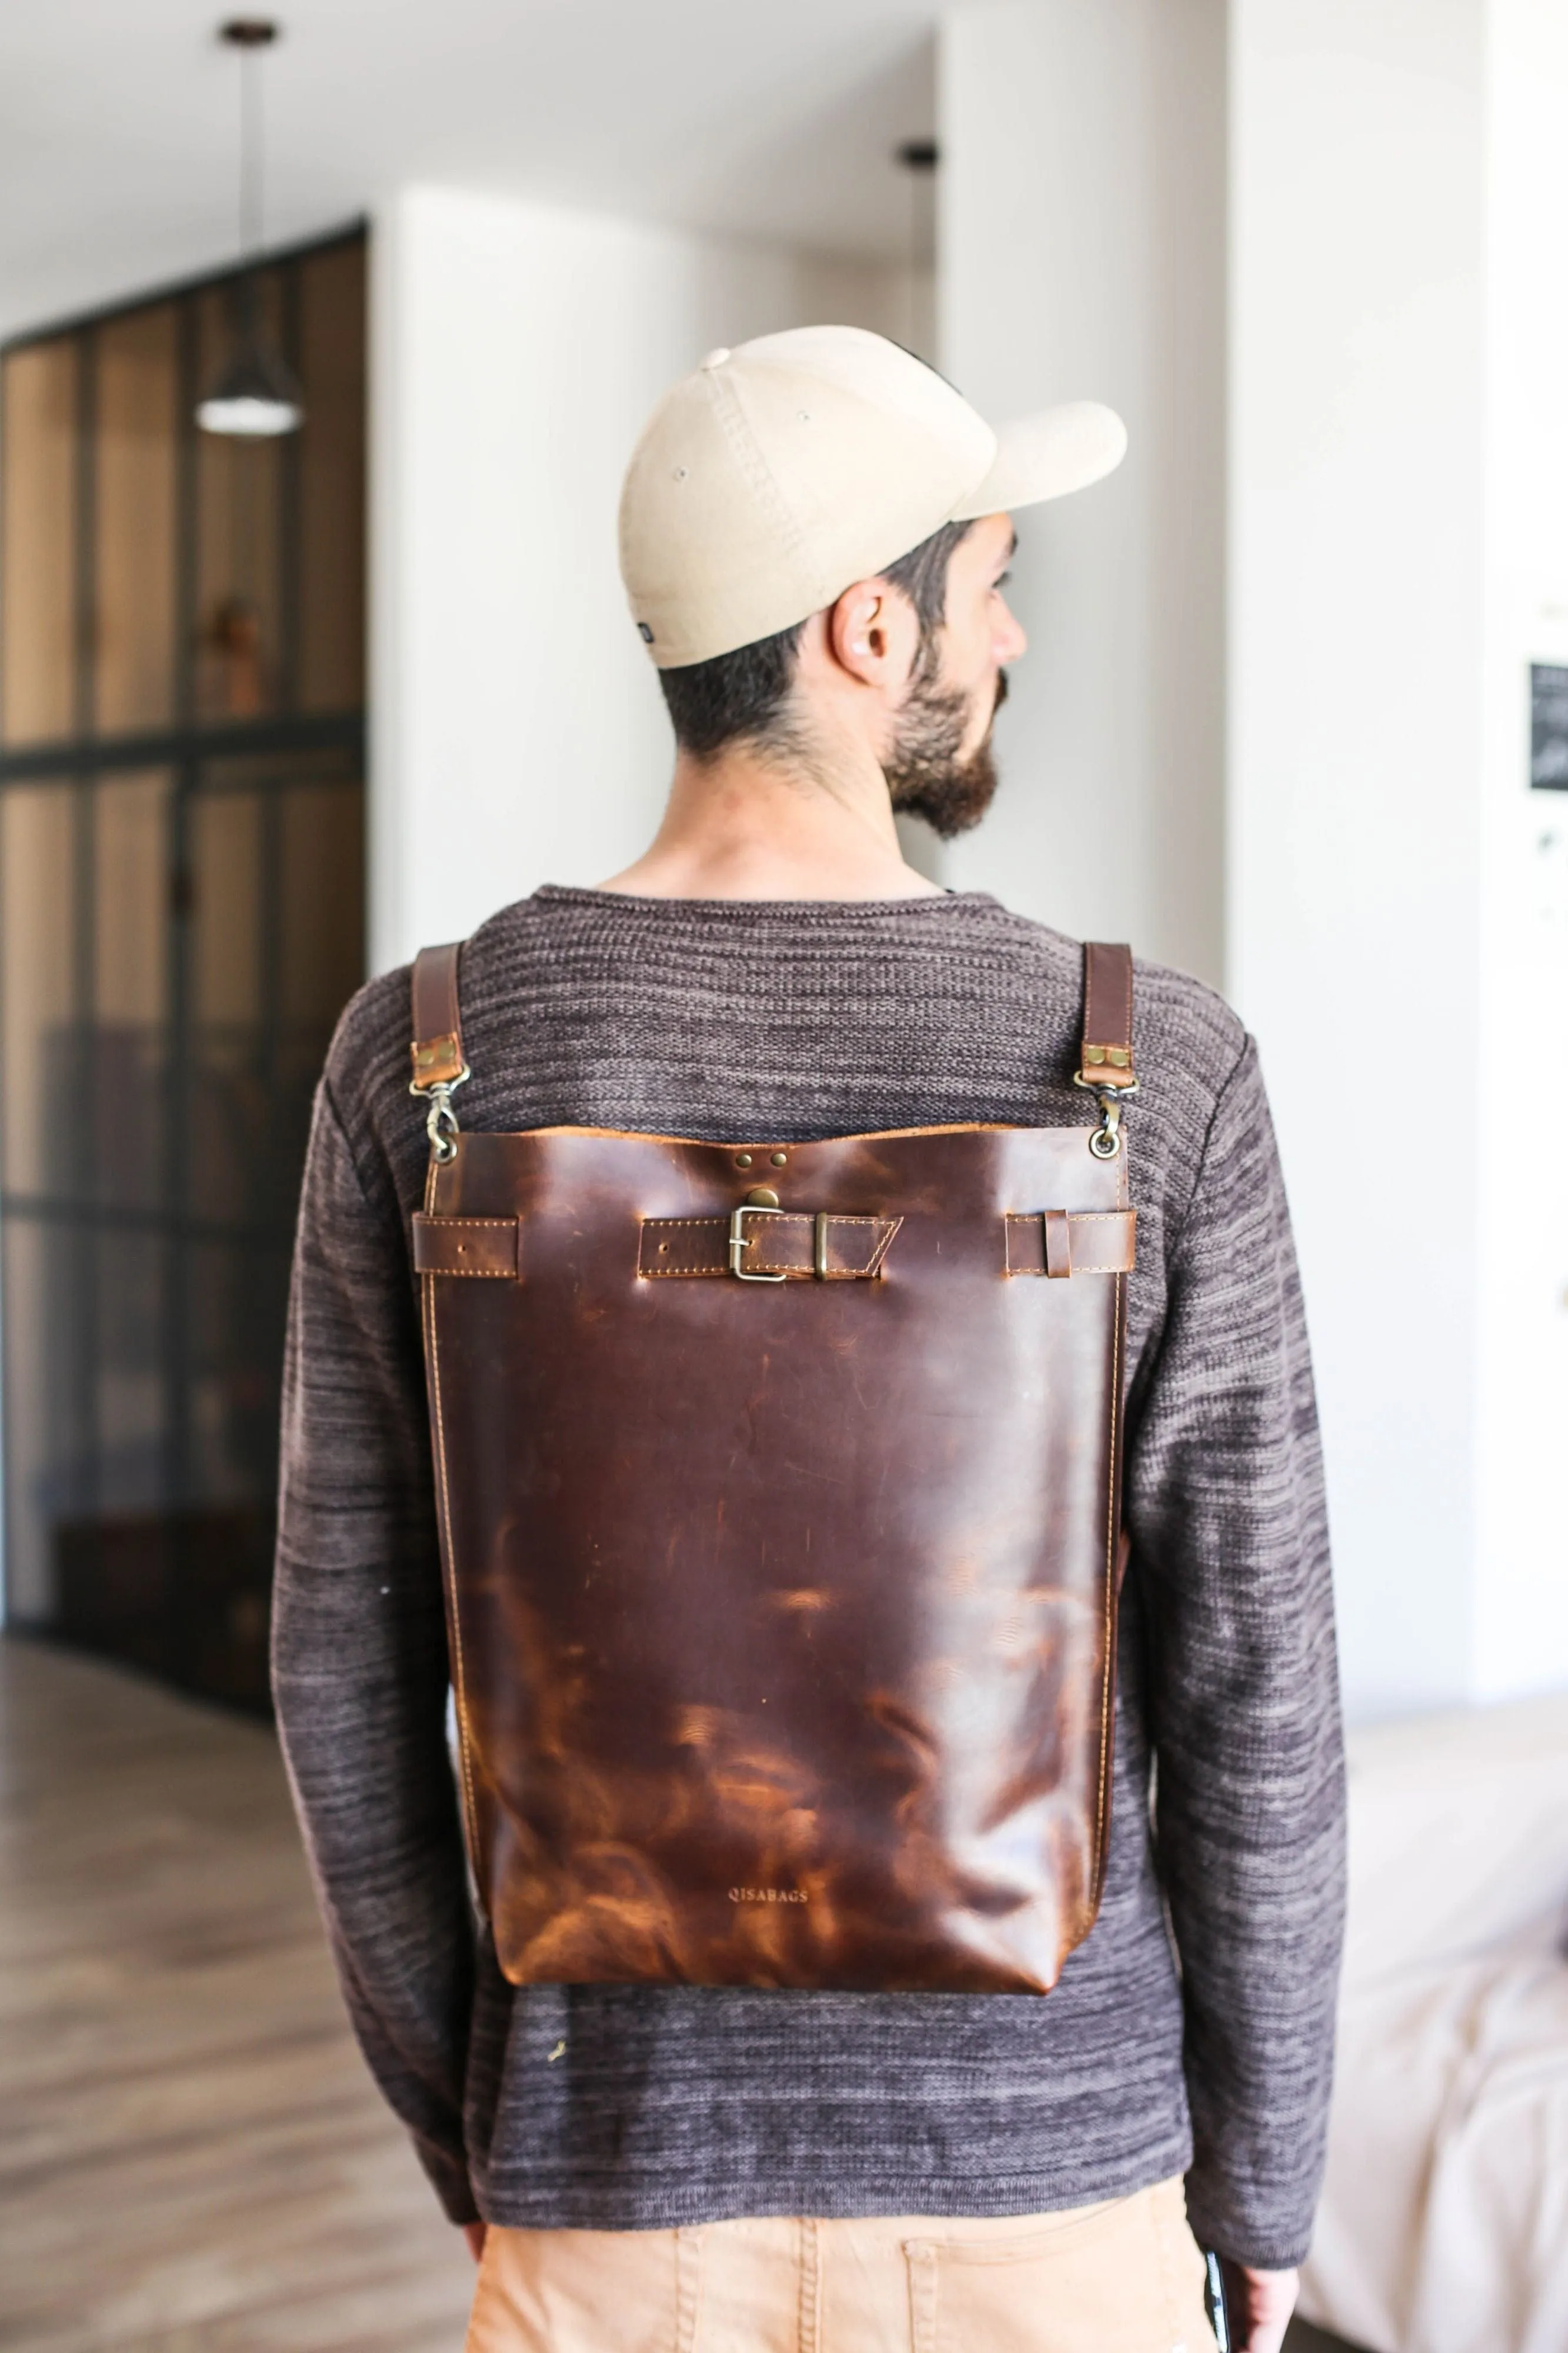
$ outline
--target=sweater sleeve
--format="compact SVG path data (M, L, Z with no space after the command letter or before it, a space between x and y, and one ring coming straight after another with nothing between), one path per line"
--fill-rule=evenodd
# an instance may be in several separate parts
M456 1795L446 1743L447 1650L419 1343L399 1207L391 1181L363 1183L325 1082L315 1104L297 1241L286 1358L273 1641L274 1692L286 1758L332 1951L355 2031L382 2092L406 2126L449 2217L458 2223L477 2217L464 2148L462 2100L474 1965L474 1942Z
M1157 1760L1154 1837L1183 1977L1185 2072L1194 2130L1188 2209L1198 2238L1236 2261L1284 2268L1305 2255L1321 2177L1343 1908L1343 1771L1325 1499L1305 1316L1277 1151L1255 1047L1248 1039L1216 1103L1191 1203L1172 1249L1164 1334L1129 1439L1128 1516L1149 1630L1149 1718Z

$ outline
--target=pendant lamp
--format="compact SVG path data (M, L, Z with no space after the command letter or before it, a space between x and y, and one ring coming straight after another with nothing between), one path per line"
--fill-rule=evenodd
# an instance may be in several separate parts
M229 356L195 410L196 424L207 432L247 438L277 437L298 429L304 418L303 395L297 378L267 336L260 315L254 268L245 268L262 242L262 129L260 74L263 52L280 37L275 20L242 17L222 25L220 39L239 52L241 104L239 188L239 240L242 269L235 292L233 338Z
M936 139L927 136L902 141L893 151L893 161L910 175L911 194L909 292L908 348L918 357L926 358L932 323L922 319L919 290L921 265L930 266L935 243L934 203L935 177L941 163L941 151Z

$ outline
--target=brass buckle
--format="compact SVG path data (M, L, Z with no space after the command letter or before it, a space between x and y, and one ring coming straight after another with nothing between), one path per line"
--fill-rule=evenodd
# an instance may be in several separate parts
M416 1079L409 1084L409 1095L426 1103L426 1130L435 1160L445 1164L456 1157L458 1125L451 1100L452 1092L472 1076L466 1061L455 1076L437 1082Z
M1136 1079L1113 1081L1092 1078L1080 1070L1073 1074L1073 1085L1097 1095L1101 1115L1100 1125L1091 1134L1089 1148L1093 1155L1103 1160L1114 1159L1121 1149L1121 1104L1139 1092ZM1107 1053L1124 1050L1102 1050Z
M729 1264L731 1273L742 1282L776 1283L785 1282L786 1276L782 1272L747 1273L742 1262L752 1240L742 1224L746 1217L777 1217L786 1214L783 1209L742 1202L731 1213L729 1232Z

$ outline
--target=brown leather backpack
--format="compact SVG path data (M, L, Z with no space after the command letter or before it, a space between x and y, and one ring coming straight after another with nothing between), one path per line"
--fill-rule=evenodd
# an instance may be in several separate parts
M944 1126L801 1143L772 1136L723 1145L569 1126L515 1134L458 1133L450 1092L468 1075L460 1039L456 947L425 952L414 971L414 1091L426 1098L432 1147L425 1208L415 1222L467 1840L500 1965L510 1979L1044 1993L1096 1916L1109 1833L1126 1284L1134 1254L1121 1102L1132 1089L1131 957L1124 947L1087 948L1082 1082L1100 1098L1097 1127Z

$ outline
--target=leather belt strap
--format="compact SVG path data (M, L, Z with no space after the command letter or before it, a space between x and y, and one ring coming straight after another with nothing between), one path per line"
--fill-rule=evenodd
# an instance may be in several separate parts
M870 1216L782 1212L745 1205L731 1218L650 1219L642 1223L637 1273L646 1278L731 1275L780 1279L866 1280L877 1277L902 1219ZM738 1264L731 1255L731 1241L741 1243Z
M1051 1209L1037 1215L1009 1214L1006 1219L1006 1270L1009 1275L1036 1275L1056 1280L1093 1273L1124 1274L1132 1271L1135 1255L1136 1211L1070 1212Z
M416 1272L464 1277L516 1278L521 1271L521 1220L515 1217L510 1219L442 1216L416 1213L413 1219L413 1255Z
M879 1275L902 1219L866 1216L773 1213L744 1208L739 1215L745 1275L779 1279L868 1280ZM1131 1272L1134 1264L1136 1214L1131 1209L1108 1212L1047 1211L1035 1215L1009 1214L1005 1220L1006 1272L1060 1280L1081 1274ZM516 1280L521 1270L521 1219L416 1214L413 1220L414 1267L418 1274ZM731 1261L732 1219L646 1219L641 1226L637 1273L646 1278L727 1276L737 1271Z
M1131 949L1122 944L1086 943L1084 949L1084 1002L1083 1032L1079 1082L1092 1087L1131 1091L1136 1084L1132 1050L1133 970Z
M424 1093L438 1086L453 1087L468 1075L461 1040L458 975L460 943L420 950L414 963L412 978L413 1062L412 1089Z

